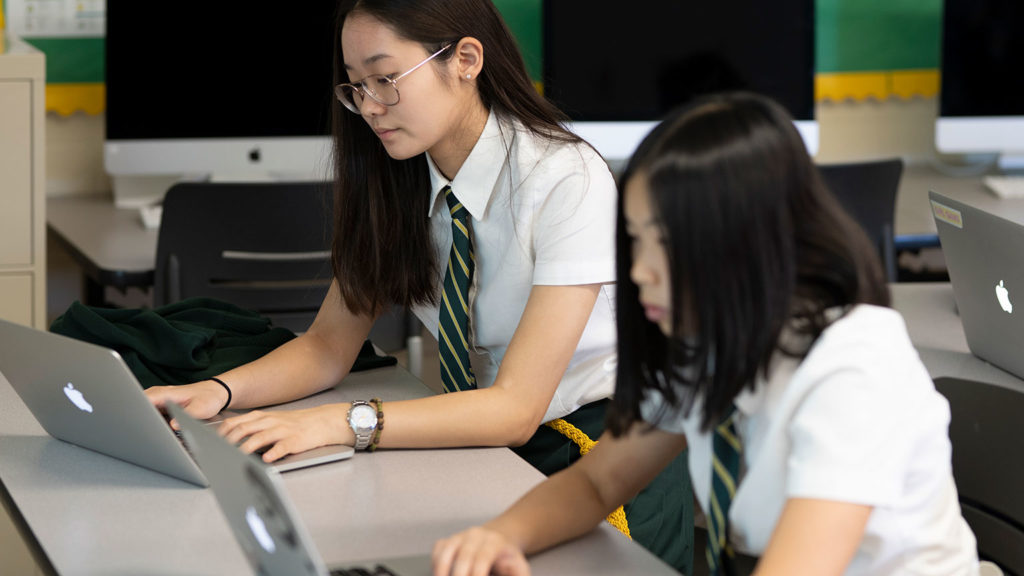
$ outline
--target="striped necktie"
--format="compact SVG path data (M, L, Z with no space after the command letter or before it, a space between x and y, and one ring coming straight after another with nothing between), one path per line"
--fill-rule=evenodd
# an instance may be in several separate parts
M441 380L446 392L475 389L477 385L469 360L469 291L475 267L475 258L468 226L470 214L452 192L450 187L446 186L443 191L451 214L453 239L443 283L443 291L439 317L439 347Z
M714 430L712 445L712 477L709 502L707 560L711 576L720 576L727 573L724 567L735 554L728 539L729 529L728 514L732 500L735 495L740 469L742 447L735 426L736 407L732 406L730 410Z

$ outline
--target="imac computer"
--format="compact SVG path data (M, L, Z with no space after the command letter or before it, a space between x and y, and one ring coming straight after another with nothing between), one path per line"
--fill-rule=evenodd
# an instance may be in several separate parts
M170 5L155 13L149 3L132 0L107 0L105 167L113 182L115 203L121 206L141 206L158 202L172 183L184 179L253 180L319 180L331 178L330 106L332 95L332 52L335 0L311 0L285 5L264 0L245 2L207 2L199 10Z
M999 153L999 168L1008 173L1024 177L1024 49L1024 3L1019 0L944 0L941 58L941 86L938 118L936 125L936 148L943 153Z
M747 90L773 97L791 113L811 155L817 152L818 132L814 114L815 34L815 0L721 0L716 2L647 0L593 0L584 3L561 0L544 0L544 43L543 76L545 95L572 118L571 128L595 147L614 168L629 158L641 139L668 111L697 95L724 90Z

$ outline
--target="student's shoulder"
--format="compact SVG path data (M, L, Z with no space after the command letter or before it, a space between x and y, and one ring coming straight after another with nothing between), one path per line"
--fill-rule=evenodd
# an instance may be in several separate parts
M505 125L507 130L514 130L514 154L519 167L537 176L560 178L582 175L598 178L607 183L614 185L614 179L606 162L588 143L582 140L569 141L561 134L548 135L535 133L519 123L506 121Z
M861 304L854 306L825 329L809 352L801 366L809 371L826 375L841 371L860 374L865 383L879 383L896 378L931 382L911 340L903 317L895 310L885 307Z
M901 314L892 308L866 304L858 304L848 309L825 329L821 337L823 344L840 345L846 346L856 344L886 348L896 345L902 347L912 347L905 322Z

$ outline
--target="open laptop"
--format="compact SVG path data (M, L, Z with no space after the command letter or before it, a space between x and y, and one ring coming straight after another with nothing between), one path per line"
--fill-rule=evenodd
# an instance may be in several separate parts
M968 345L973 354L1019 377L1024 379L1024 226L931 191L929 197L954 295Z
M362 566L326 567L288 497L278 472L254 456L244 454L207 426L191 417L178 405L168 405L168 411L179 423L186 443L208 479L215 498L244 554L257 574L269 576L299 576L303 575L330 576L428 576L432 573L430 556L425 555L366 562Z
M0 320L0 370L47 433L56 438L204 487L208 485L206 478L161 414L146 397L141 386L117 352L94 344ZM287 457L273 464L280 470L285 471L348 458L355 452L351 446L335 445L320 448Z

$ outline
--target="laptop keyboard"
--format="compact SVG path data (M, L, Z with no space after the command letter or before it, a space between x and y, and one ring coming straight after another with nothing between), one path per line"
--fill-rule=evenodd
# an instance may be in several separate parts
M194 456L188 442L186 442L183 434L181 430L172 430L176 438L190 456L194 459Z
M360 568L336 569L329 572L330 576L400 576L383 566L377 565L372 570L368 569Z

